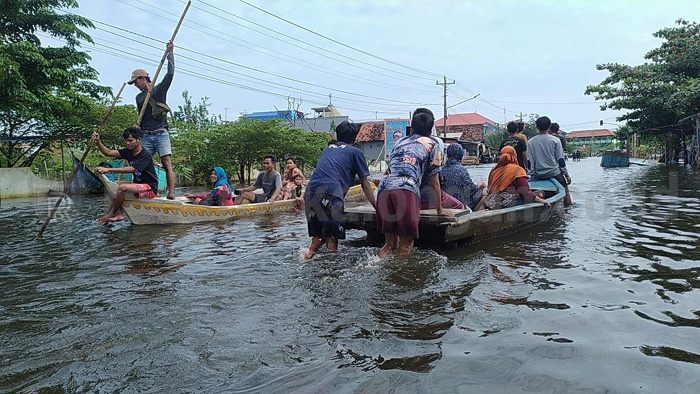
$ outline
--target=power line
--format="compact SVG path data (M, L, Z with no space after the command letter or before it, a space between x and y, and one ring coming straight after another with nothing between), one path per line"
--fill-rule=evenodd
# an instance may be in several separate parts
M379 60L420 73L431 75L439 77L441 75L435 73L415 68L381 57L344 43L314 31L277 15L252 4L244 0L238 0L241 2L260 11L283 21L296 27L342 46L353 50ZM202 1L202 3L207 4L206 2Z

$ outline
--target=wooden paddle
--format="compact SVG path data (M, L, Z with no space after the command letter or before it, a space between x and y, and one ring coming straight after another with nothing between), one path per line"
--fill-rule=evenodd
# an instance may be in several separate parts
M93 145L92 139L91 138L88 146L75 169L68 180L65 187L62 196L61 194L40 230L37 236L41 237L62 201L64 197L68 192L76 176ZM110 107L98 126L97 132L99 133L104 126L108 118L119 99L123 90L127 84L124 82L119 91L115 97Z
M151 89L148 89L138 118L135 127L140 127L141 122L143 118L146 108L149 104L152 89L155 85L160 72L168 54L168 50L166 49L161 60L156 72L152 80L151 85ZM182 15L171 37L170 42L174 42L174 40L185 17L186 14L191 4L189 0Z

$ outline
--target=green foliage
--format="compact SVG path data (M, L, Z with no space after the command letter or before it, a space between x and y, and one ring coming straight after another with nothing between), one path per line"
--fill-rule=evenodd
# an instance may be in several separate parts
M679 19L676 27L661 29L653 36L664 40L660 47L652 50L645 55L646 63L635 66L613 63L596 65L598 70L606 70L611 74L598 85L591 85L586 88L585 95L595 94L596 100L606 100L605 104L601 105L601 110L612 109L630 111L617 119L626 122L635 131L649 133L651 129L675 124L683 117L700 112L700 24Z
M494 149L498 149L500 146L501 142L507 138L508 134L504 132L495 132L495 133L487 135L484 140L484 144L488 147Z
M96 84L98 72L89 66L89 55L78 50L80 40L91 42L91 37L82 31L80 27L93 27L89 20L79 16L55 13L56 8L75 8L78 2L72 0L3 0L0 28L0 167L30 166L45 148L53 146L55 141L71 138L78 139L87 138L92 128L99 120L88 117L92 103L110 93L110 89ZM42 46L38 34L42 32L64 41L63 47Z

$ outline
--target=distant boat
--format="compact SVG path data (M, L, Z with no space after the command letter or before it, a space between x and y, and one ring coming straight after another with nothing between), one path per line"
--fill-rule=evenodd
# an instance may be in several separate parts
M70 194L75 195L96 194L100 194L104 192L104 186L97 176L83 164L82 164L74 179L68 192ZM71 173L73 173L80 163L79 159L72 155L73 164Z
M549 208L540 203L532 203L506 208L473 212L469 209L457 210L449 210L456 216L452 217L438 216L436 210L422 210L419 221L420 238L418 242L422 244L471 244L513 233L548 220L556 208L562 205L565 194L564 187L554 180L540 180L530 179L529 183L532 190L540 190L545 192L545 199L553 206ZM369 204L356 207L345 207L345 229L359 229L367 231L368 237L378 239L383 239L382 235L377 232L376 212Z
M629 167L630 163L629 158L629 154L625 152L615 151L606 151L602 154L600 166L608 168L617 167Z

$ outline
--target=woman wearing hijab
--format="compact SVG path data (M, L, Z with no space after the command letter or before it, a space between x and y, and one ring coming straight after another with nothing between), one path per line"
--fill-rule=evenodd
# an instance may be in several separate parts
M458 143L451 143L447 149L447 161L442 170L442 174L444 178L444 191L454 197L473 210L481 199L484 192L483 190L486 186L484 182L480 181L476 185L472 180L468 171L461 163L464 154L464 150Z
M516 150L510 146L505 146L500 150L501 155L498 164L490 171L488 182L488 189L489 193L485 200L486 206L490 209L499 209L533 202L539 202L551 208L551 204L531 191L527 179L527 175L524 169L518 165Z
M231 206L233 203L231 192L231 187L228 182L226 172L220 167L216 167L211 170L210 180L213 184L213 188L211 192L204 194L193 194L185 193L185 197L194 199L193 203L201 205L222 206Z

